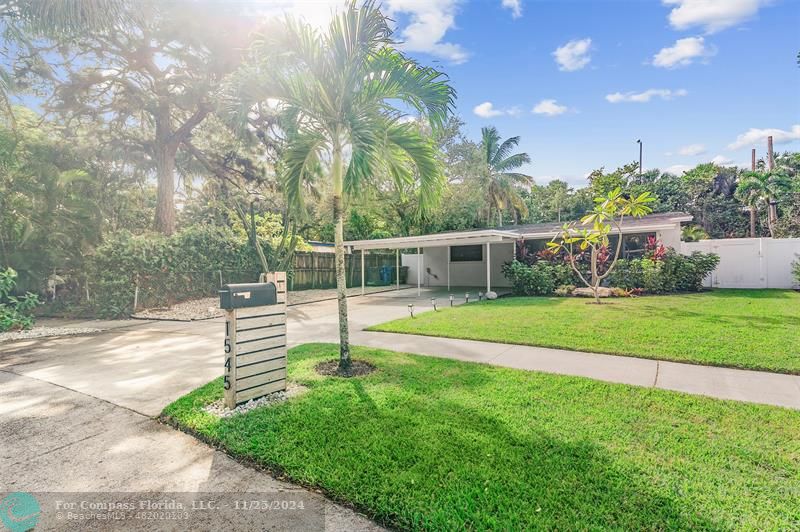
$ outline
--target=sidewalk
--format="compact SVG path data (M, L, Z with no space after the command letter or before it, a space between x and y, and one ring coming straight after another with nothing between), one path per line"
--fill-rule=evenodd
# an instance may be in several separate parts
M647 359L545 348L381 332L353 331L352 344L452 359L490 364L519 369L593 378L604 381L670 390L705 396L800 409L800 376L696 365Z

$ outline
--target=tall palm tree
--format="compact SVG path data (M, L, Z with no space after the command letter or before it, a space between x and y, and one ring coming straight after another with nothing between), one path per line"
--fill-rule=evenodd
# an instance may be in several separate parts
M401 184L416 183L421 210L428 210L439 198L444 182L433 141L423 134L420 124L403 120L404 114L397 103L415 111L436 130L442 126L453 106L455 94L442 72L421 66L392 47L391 30L385 18L373 4L368 3L360 8L350 5L334 17L326 31L319 32L304 22L288 17L279 25L267 29L253 45L253 62L236 76L229 92L227 114L235 122L245 124L255 102L277 106L292 120L287 130L282 167L287 199L299 210L307 183L322 176L330 185L335 226L335 260L339 316L340 350L339 373L348 375L351 365L347 317L345 255L343 240L343 218L347 200L361 194L383 174Z
M735 194L738 199L749 208L751 217L751 237L755 237L755 222L759 206L766 205L768 210L768 224L770 236L774 236L774 225L777 220L776 198L791 188L791 180L781 172L772 171L762 172L755 172L751 171L744 174L738 185Z
M498 226L503 225L503 210L510 206L525 217L528 208L519 193L520 186L533 184L533 178L528 175L513 171L525 164L530 163L530 156L526 153L511 154L512 150L519 144L520 137L511 137L502 142L496 127L485 127L481 129L482 139L480 148L483 167L482 177L487 191L489 202L487 216L487 223L491 220L492 210L496 208L498 219Z

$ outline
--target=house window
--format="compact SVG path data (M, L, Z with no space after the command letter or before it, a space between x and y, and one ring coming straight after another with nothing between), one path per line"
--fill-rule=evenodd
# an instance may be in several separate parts
M656 233L641 233L639 234L630 234L624 235L623 244L623 252L621 255L625 258L638 258L643 256L646 246L648 237L655 237Z
M481 262L483 259L483 245L468 245L464 246L450 246L450 262Z

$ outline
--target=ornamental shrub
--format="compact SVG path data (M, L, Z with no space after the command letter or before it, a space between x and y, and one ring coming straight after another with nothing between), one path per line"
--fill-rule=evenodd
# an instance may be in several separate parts
M92 303L96 314L103 317L118 317L132 313L135 290L138 283L141 306L154 306L167 305L184 298L207 296L219 287L219 279L215 272L239 272L246 277L231 282L253 281L261 269L255 253L246 238L225 227L206 225L195 225L168 237L158 234L134 235L125 231L114 234L98 247L90 260L90 277L94 296Z
M22 330L31 328L34 322L33 314L33 310L38 303L38 296L29 292L21 296L13 296L12 292L16 286L17 272L10 267L0 271L0 332L12 330Z
M670 248L662 256L660 260L653 258L647 258L620 260L607 281L610 286L619 287L627 290L641 289L648 293L691 292L701 291L704 278L715 269L719 262L719 255L695 251L690 256L683 255Z
M519 261L515 260L502 266L502 271L506 278L511 282L512 290L515 295L523 295L528 296L553 294L556 286L556 268L544 261L537 262L530 266Z

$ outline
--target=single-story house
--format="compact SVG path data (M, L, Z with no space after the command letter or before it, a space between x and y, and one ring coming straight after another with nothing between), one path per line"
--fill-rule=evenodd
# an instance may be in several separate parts
M447 232L425 235L344 242L351 252L374 250L397 250L397 266L401 264L400 250L417 250L416 254L403 254L402 264L410 267L409 281L416 280L417 286L444 287L486 287L487 292L493 287L508 287L509 283L500 270L503 264L514 259L519 240L532 252L540 250L561 230L564 223L543 223L505 226L497 228ZM642 254L648 236L654 236L666 246L681 249L681 223L691 221L693 216L680 212L669 212L648 215L640 218L626 218L622 224L623 242L622 258Z

